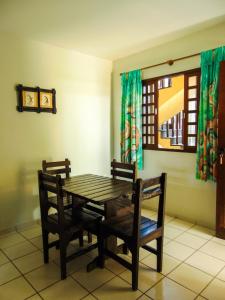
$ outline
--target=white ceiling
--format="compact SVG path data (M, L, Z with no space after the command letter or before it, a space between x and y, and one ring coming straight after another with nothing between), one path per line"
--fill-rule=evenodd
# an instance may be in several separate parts
M62 47L76 50L88 54L112 60L135 53L201 29L206 28L224 20L225 12L225 0L0 0L0 31L11 32L36 40L45 42Z

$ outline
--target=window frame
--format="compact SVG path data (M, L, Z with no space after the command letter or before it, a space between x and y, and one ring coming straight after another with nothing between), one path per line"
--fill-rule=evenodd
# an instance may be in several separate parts
M147 112L149 104L147 102L147 95L154 94L154 125L150 125L154 127L154 135L144 134L142 133L142 139L143 135L146 136L146 141L149 136L154 136L154 144L144 144L144 138L142 143L143 147L143 150L149 150L164 151L186 153L196 153L197 149L197 143L198 121L199 108L200 96L200 90L201 70L200 68L192 69L180 72L173 73L142 80L142 87L149 85L154 85L154 93L148 94L147 89L144 95L142 90L142 129L144 124L147 130L148 125L149 126L148 122L143 123L143 117L146 117L146 121L148 117L152 115ZM158 114L159 110L158 105L158 80L163 79L167 77L171 77L170 78L179 76L180 75L184 75L184 112L185 116L184 121L183 135L184 149L181 150L177 149L167 149L158 147ZM192 99L188 98L188 90L193 88L197 88L197 97ZM197 76L197 81L195 86L188 86L188 78L193 76ZM188 105L189 101L197 101L197 109L193 111L188 109ZM188 127L189 123L193 123L189 125L196 125L196 134L188 134ZM188 122L188 113L192 112L196 114L196 122ZM196 146L188 146L187 142L189 137L196 137ZM146 99L146 103L143 105L143 96L145 95ZM143 106L147 107L146 108L146 114L143 114Z

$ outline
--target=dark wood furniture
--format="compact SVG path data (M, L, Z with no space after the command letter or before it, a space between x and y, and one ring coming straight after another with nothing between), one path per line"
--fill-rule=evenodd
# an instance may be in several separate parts
M107 219L111 218L112 216L116 216L117 212L117 205L115 205L115 200L128 193L132 193L132 183L127 181L101 176L89 174L84 174L86 175L75 176L65 180L65 184L63 188L63 191L70 195L76 200L77 197L84 200L88 203L96 204L98 208L100 205L104 208L100 212ZM117 241L116 237L112 236L106 240L107 247L116 253L123 252L123 246L117 247ZM87 266L89 271L94 268L98 265L97 257L92 263Z
M92 244L85 248L80 250L69 256L66 255L66 250L68 245L71 240L79 238L81 242L83 235L83 231L87 224L90 231L97 233L99 224L101 217L99 218L94 215L88 214L84 211L75 209L72 215L72 209L66 210L64 204L64 194L63 187L64 181L60 175L53 176L42 171L38 171L39 191L41 214L41 216L44 257L44 262L48 264L49 258L49 247L58 246L60 251L61 278L66 279L66 263L75 258L97 247L97 244ZM58 234L60 240L49 243L48 238L49 233ZM56 198L56 204L50 201L49 193L54 194ZM58 213L49 214L49 209L53 207L56 209Z
M102 222L100 237L100 242L101 244L99 249L100 253L99 262L101 267L104 267L104 256L106 255L114 259L132 272L132 287L135 291L138 287L139 252L139 248L141 247L157 255L157 271L161 273L162 267L163 245L164 213L165 203L166 174L164 173L159 177L145 180L139 179L136 182L134 186L133 201L133 210L127 211L126 215L116 216ZM104 246L104 239L112 235L121 239L125 242L132 254L132 263L128 262L116 254L108 248ZM141 207L142 201L150 199L159 195L158 216L158 220L156 221L141 216ZM157 250L146 244L155 239L157 240Z
M48 162L45 160L42 161L42 168L43 172L51 174L56 175L58 174L63 175L64 178L68 179L70 176L71 169L70 166L70 162L67 158L63 161L60 161Z
M71 165L70 161L67 157L64 161L60 161L48 162L45 160L42 161L42 168L43 172L54 175L60 174L62 178L69 179L70 177L71 170L70 165ZM64 194L63 200L65 209L73 208L72 207L72 200L71 196ZM82 200L77 198L76 201L76 207L79 206L79 208L85 205L85 202ZM87 232L88 239L88 243L92 243L92 236L90 232ZM50 200L51 202L56 203L57 201L57 197L51 197ZM80 240L80 245L83 246L83 240L84 239Z

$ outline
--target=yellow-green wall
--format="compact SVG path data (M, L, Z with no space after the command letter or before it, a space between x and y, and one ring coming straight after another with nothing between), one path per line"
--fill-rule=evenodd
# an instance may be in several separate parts
M168 172L167 202L166 211L170 214L213 228L215 227L215 220L216 188L215 184L211 183L200 182L195 179L195 154L171 152L153 151L146 150L144 153L144 170L138 174L144 178L158 175L163 171ZM120 158L120 77L121 72L127 71L154 64L171 59L176 58L220 46L225 44L225 23L223 23L208 29L165 44L113 62L113 85L112 89L113 95L113 143L114 147L113 156L118 159ZM149 69L143 72L143 78L145 79L195 68L200 66L199 57L193 58L177 62L172 66L165 65L157 68Z
M41 168L42 159L53 160L59 160L67 157L72 161L72 174L87 173L108 174L110 162L110 124L111 62L49 45L20 38L9 34L0 33L0 230L33 220L39 217L37 181L37 170ZM43 113L39 114L27 112L20 113L16 111L16 98L15 85L19 83L30 86L39 86L43 88L56 88L57 110L57 115Z

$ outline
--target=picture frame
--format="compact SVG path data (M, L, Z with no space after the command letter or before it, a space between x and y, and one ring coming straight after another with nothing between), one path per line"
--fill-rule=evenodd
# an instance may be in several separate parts
M41 112L47 112L51 113L56 114L56 90L54 89L43 89L39 87L30 87L24 86L20 84L15 87L17 88L16 89L18 94L17 105L17 109L19 112L28 111L40 113Z

